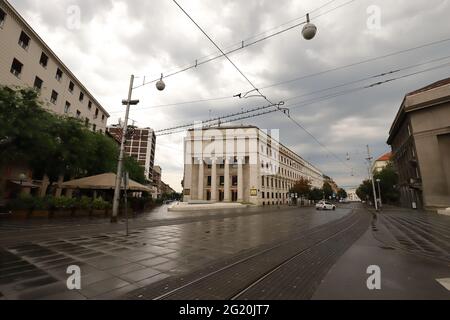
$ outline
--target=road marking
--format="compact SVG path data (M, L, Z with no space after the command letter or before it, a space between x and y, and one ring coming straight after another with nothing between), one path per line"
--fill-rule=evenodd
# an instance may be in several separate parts
M441 279L437 279L435 280L439 283L449 291L450 291L450 278L443 278Z

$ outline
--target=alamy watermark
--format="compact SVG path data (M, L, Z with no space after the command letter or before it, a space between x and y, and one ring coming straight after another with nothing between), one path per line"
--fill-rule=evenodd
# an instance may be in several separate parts
M366 273L370 275L368 278L366 282L367 288L370 290L381 290L381 269L379 266L375 265L371 265L367 267Z
M67 7L66 12L66 25L67 29L72 30L79 30L81 27L81 9L79 6L75 5L71 5Z
M381 9L379 6L375 5L369 5L371 6L367 7L366 12L368 16L366 23L367 27L369 31L379 31L381 28Z
M67 278L66 284L68 289L71 290L80 290L81 288L81 270L79 266L77 265L71 265L67 268L66 273L71 275Z
M200 124L193 129L188 131L185 140L185 164L189 165L198 163L202 160L208 164L214 162L219 165L227 163L237 163L244 160L246 164L256 165L259 164L263 174L275 174L279 171L280 163L280 133L279 129L259 129L255 127L211 128L203 128Z

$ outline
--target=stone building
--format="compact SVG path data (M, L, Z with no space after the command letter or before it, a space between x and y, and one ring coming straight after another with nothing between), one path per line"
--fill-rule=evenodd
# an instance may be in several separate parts
M401 195L401 204L406 207L419 208L434 210L441 208L450 207L450 78L447 78L410 93L406 95L390 129L388 143L392 148L392 160L399 174L399 188Z
M184 168L183 189L184 201L211 202L231 202L252 203L258 205L273 205L289 203L289 190L300 177L305 177L311 180L313 187L321 188L324 180L322 172L279 142L278 130L264 131L254 126L233 126L204 129L193 129L188 131L184 144L185 163Z
M35 88L39 93L44 108L50 112L78 118L86 124L93 131L105 132L107 121L109 114L81 82L22 17L7 1L0 1L0 85L7 86Z
M156 141L156 137L154 131L149 128L137 128L130 126L128 129L128 137L125 142L124 151L125 155L135 158L144 169L145 176L149 181L153 181L153 172L155 155ZM121 125L112 125L107 128L108 134L114 137L117 141L121 141L123 129Z

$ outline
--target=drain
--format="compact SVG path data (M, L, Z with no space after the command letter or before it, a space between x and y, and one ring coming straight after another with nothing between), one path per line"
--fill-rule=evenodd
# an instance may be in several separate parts
M381 249L386 250L395 250L395 248L388 246L380 246Z

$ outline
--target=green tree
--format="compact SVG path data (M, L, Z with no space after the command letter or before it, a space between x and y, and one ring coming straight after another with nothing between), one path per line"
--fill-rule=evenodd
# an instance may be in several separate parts
M320 200L323 198L323 191L321 189L317 188L314 188L310 191L309 196L309 200L319 201Z
M393 163L388 163L389 164L379 172L375 173L374 176L375 182L378 178L380 180L381 198L383 203L389 203L394 204L398 203L400 197L399 192L395 188L398 182L398 176L392 164ZM378 195L378 184L377 187L377 197Z
M364 180L362 184L357 188L356 193L361 200L365 201L369 200L374 203L373 192L372 184L371 180Z
M78 119L58 116L43 109L39 101L37 92L31 89L14 89L4 86L0 86L0 165L17 161L27 163L36 175L48 175L51 182L56 181L60 175L71 178L75 178L84 176L116 171L119 150L117 144L110 138L99 133L90 132ZM146 183L144 170L135 159L126 157L124 161L124 167L130 173L130 178L141 183Z
M144 168L139 164L135 158L128 156L127 155L124 159L124 169L129 175L130 179L134 180L142 184L145 184L149 182L146 178Z
M302 177L297 181L296 181L294 185L290 190L291 193L296 193L301 197L308 196L311 191L311 186L312 188L311 182L308 178Z
M339 189L337 194L339 198L344 199L348 198L347 197L347 192L342 188Z
M333 190L331 186L328 182L324 182L322 189L325 199L328 199L333 196Z

